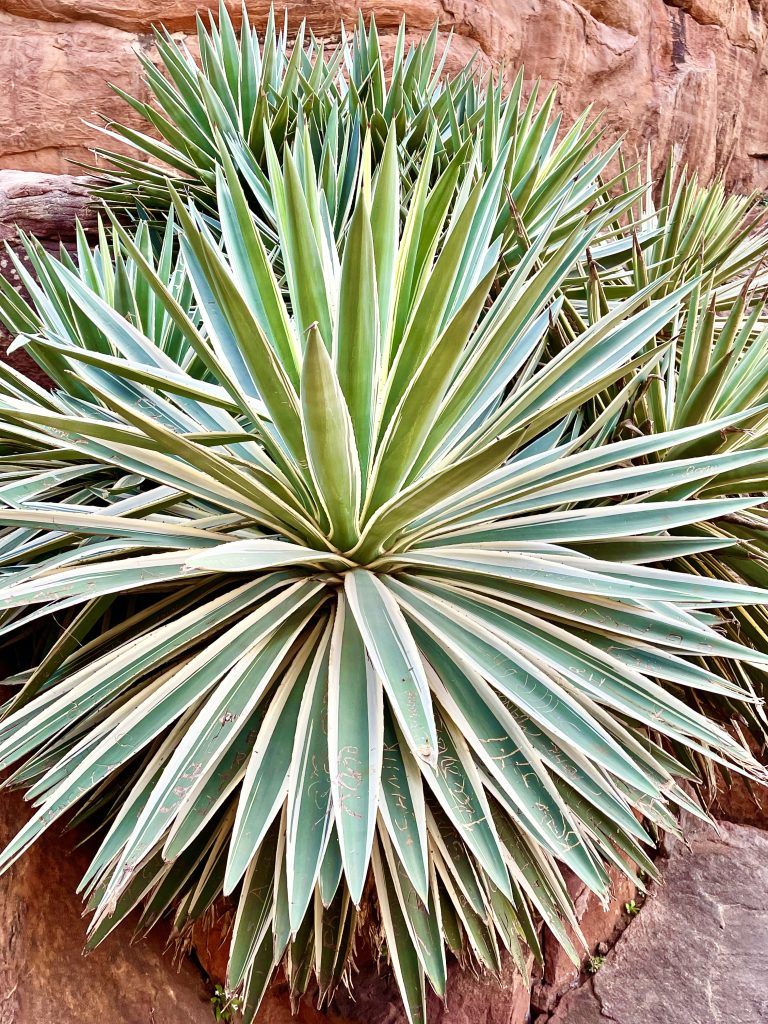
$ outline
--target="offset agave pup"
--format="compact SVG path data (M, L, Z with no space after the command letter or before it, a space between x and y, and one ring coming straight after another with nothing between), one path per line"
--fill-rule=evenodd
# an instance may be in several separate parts
M141 902L143 929L172 909L180 932L224 893L238 901L227 981L252 1019L275 968L283 963L295 998L315 975L324 1001L346 973L361 926L384 942L411 1021L424 1020L425 980L441 995L446 987L446 947L494 971L505 946L524 969L523 943L539 954L536 921L542 917L574 956L563 922L577 927L560 870L565 864L598 893L607 894L609 865L653 873L649 828L675 828L674 806L698 810L677 780L691 777L678 756L691 751L758 779L761 770L732 735L685 703L686 693L720 693L737 705L750 694L703 664L705 656L767 665L768 657L718 634L718 608L768 601L766 591L649 566L724 544L685 528L757 502L718 491L717 479L767 455L757 450L665 459L664 454L748 420L746 413L626 441L602 443L631 392L644 384L666 349L655 339L679 310L689 286L657 300L640 289L564 346L551 337L560 286L617 206L582 215L565 237L550 238L558 211L498 284L504 153L489 174L470 151L462 168L433 175L434 135L404 195L395 132L374 175L364 149L347 232L337 240L302 137L280 158L266 143L284 279L278 281L232 165L216 172L221 243L195 208L176 198L179 247L194 301L169 281L170 254L158 264L118 225L120 303L104 264L46 261L32 311L6 293L3 313L57 380L49 395L6 367L2 385L1 627L6 634L44 626L49 639L38 664L8 681L21 685L0 726L0 757L35 804L35 814L1 856L6 867L62 814L94 824L102 841L83 883L96 943ZM146 325L166 322L185 340L170 351ZM579 414L587 400L614 393L595 420ZM706 479L707 499L686 499Z

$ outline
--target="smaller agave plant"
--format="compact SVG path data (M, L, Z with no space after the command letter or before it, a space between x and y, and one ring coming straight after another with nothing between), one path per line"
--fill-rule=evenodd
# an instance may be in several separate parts
M682 312L670 347L647 391L633 405L630 414L634 423L656 432L731 418L763 404L768 390L768 331L765 296L750 278L742 286L740 293L722 309L721 290L697 282ZM695 528L697 533L723 545L717 551L690 553L676 560L679 569L702 576L766 587L768 583L766 552L765 509L758 507L729 514ZM736 422L704 438L667 449L662 458L667 460L729 452L753 452L754 459L712 480L702 480L679 489L677 494L707 498L727 488L760 495L768 489L767 465L763 456L768 420L765 413L740 424ZM745 725L754 742L765 751L768 747L768 721L763 702L767 691L763 669L739 663L721 664L717 667L752 692L757 700L738 707L720 694L699 694L695 698L696 705L724 721ZM721 627L732 639L747 642L758 650L766 649L768 625L765 608L744 607L731 609ZM699 762L695 770L705 776L711 767Z
M3 314L55 378L49 395L8 369L0 389L2 435L0 628L8 638L33 630L47 638L43 657L7 681L19 687L0 726L0 759L35 806L33 816L1 856L6 867L62 815L90 823L101 842L83 882L95 944L141 903L140 929L172 911L180 932L225 893L237 902L227 984L251 1021L276 967L282 964L296 999L316 975L322 1003L346 975L361 930L385 945L411 1021L425 1020L425 984L444 995L447 952L497 971L503 946L525 970L523 942L540 955L536 922L542 917L576 959L564 922L579 932L562 876L563 865L604 896L610 867L655 873L648 851L654 828L674 829L676 805L701 813L679 781L694 778L678 755L691 752L757 779L762 772L738 739L691 706L690 695L719 694L738 706L754 697L715 666L731 662L765 667L768 656L720 635L720 608L768 602L762 588L653 567L674 558L717 552L723 544L693 527L761 503L719 482L768 454L764 448L668 458L664 454L766 415L762 407L614 443L609 428L668 351L657 338L678 313L691 285L654 300L651 286L633 291L565 344L553 336L561 286L601 229L620 215L625 199L583 216L556 241L557 213L499 281L504 160L487 173L474 151L455 179L436 169L433 133L414 183L404 188L396 135L391 130L376 171L365 145L346 232L337 237L302 137L281 156L266 142L283 280L278 278L231 161L217 170L217 234L197 208L174 195L182 280L174 278L170 242L157 262L144 239L115 226L114 258L39 259L40 283L29 306L4 292ZM613 388L616 394L592 420L582 416L584 404ZM705 499L679 492L707 480Z
M476 156L487 173L504 158L506 200L496 212L499 229L518 219L525 235L535 238L556 205L565 234L596 206L608 201L619 180L636 198L647 190L617 179L601 180L618 152L618 144L599 150L602 128L588 110L564 133L553 90L543 96L538 82L525 99L523 72L507 83L502 75L483 81L475 71L476 57L449 75L444 73L451 57L449 43L438 53L438 22L426 38L409 46L403 21L388 62L373 17L367 29L361 15L354 33L341 30L341 42L333 48L315 38L302 21L291 43L287 20L280 31L271 7L261 37L243 8L239 31L222 2L217 20L197 18L196 57L166 29L154 30L160 66L140 56L148 102L116 89L145 131L107 118L99 127L108 140L118 140L122 150L96 149L100 164L87 168L97 176L100 196L114 209L142 210L163 220L171 204L171 188L190 197L215 223L218 170L232 161L268 250L277 239L277 216L268 165L272 147L281 161L284 149L298 151L297 140L308 137L306 162L314 168L334 231L342 238L347 232L364 144L374 170L382 159L390 132L398 137L403 194L407 197L421 169L424 151L434 134L430 185L450 166L457 176L476 142ZM612 262L631 256L631 238L608 230L605 243Z
M713 296L718 312L726 316L749 277L754 287L765 288L768 283L764 260L768 244L766 233L766 211L761 206L759 192L749 195L729 194L722 177L705 186L670 154L658 187L658 203L654 203L654 191L646 187L633 206L630 220L642 241L642 256L636 250L632 263L609 282L614 287L633 279L638 287L657 277L663 290L675 289L684 281L703 274L715 292ZM654 179L649 152L644 181L650 184ZM629 191L634 176L628 173L622 180L622 188ZM638 185L643 178L638 174Z
M9 245L8 254L22 285L33 301L28 303L5 278L0 277L0 315L10 334L23 340L26 350L53 381L63 381L73 368L67 353L73 346L79 349L81 360L108 369L116 354L109 335L71 299L69 281L88 291L134 327L158 352L164 368L153 372L172 391L176 373L195 379L197 389L204 389L208 367L189 342L186 326L190 324L197 330L201 325L188 275L176 249L174 220L171 214L161 235L152 231L146 222L141 222L123 246L119 234L106 230L102 218L98 218L98 244L92 248L79 222L76 226L76 241L73 254L62 246L57 260L36 240L20 233L19 242L29 264L29 270ZM8 364L0 364L0 376L7 387L23 387L22 381ZM84 378L68 386L80 398L93 399ZM139 380L145 382L153 367L148 364ZM64 279L58 272L62 266L70 276ZM147 281L145 274L151 273L152 287ZM44 345L36 345L36 337L44 340ZM169 360L178 365L171 370Z

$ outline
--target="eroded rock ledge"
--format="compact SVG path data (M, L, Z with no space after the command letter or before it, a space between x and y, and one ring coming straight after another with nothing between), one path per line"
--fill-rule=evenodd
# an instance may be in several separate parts
M64 174L47 174L31 172L0 170L0 243L16 240L19 230L46 240L68 240L74 237L75 222L78 218L87 227L92 227L96 217L90 206L88 181L86 177Z

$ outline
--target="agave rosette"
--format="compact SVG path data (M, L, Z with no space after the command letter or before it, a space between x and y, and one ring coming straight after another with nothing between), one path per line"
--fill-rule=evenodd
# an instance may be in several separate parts
M768 284L765 260L768 247L765 212L761 207L759 192L749 195L729 194L721 177L704 186L670 155L660 182L656 183L651 167L649 155L645 174L626 172L617 176L617 184L627 192L635 188L638 194L622 225L612 225L617 235L633 234L635 239L631 256L624 263L610 265L602 261L598 252L592 254L592 272L599 279L605 302L615 302L656 280L659 294L673 290L685 282L703 275L709 289L714 311L720 321L726 320L747 282L753 296L758 297Z
M540 914L575 957L563 920L578 930L560 870L566 864L597 893L608 893L607 865L652 872L649 828L675 828L674 807L698 808L679 782L693 775L676 754L693 752L757 779L761 771L740 743L681 697L717 693L737 705L754 700L747 687L703 664L704 659L765 666L768 656L720 635L720 608L765 604L766 590L652 567L656 563L719 550L697 525L756 505L726 480L766 452L738 450L664 459L666 452L715 436L761 413L748 410L653 435L597 444L628 398L645 385L668 349L654 340L678 313L691 285L658 298L641 288L554 350L548 338L561 301L557 291L600 231L622 214L626 198L585 214L557 241L558 208L512 265L495 228L505 197L504 160L487 173L473 151L457 174L437 168L433 133L414 182L404 184L394 130L376 168L366 142L343 236L333 230L318 179L301 164L306 134L280 157L267 140L268 172L284 279L279 281L233 164L225 160L217 172L217 234L205 215L175 196L180 251L195 307L181 305L140 243L116 225L119 244L134 262L130 290L150 294L206 370L194 376L98 284L51 259L39 297L66 293L78 318L96 331L101 349L49 309L21 333L36 353L54 352L55 391L47 395L16 374L5 378L0 397L3 437L26 451L2 462L0 628L8 638L49 622L56 638L40 661L9 680L20 685L0 726L0 758L36 806L32 818L1 856L6 867L62 814L93 822L102 840L84 882L96 943L141 902L144 928L172 909L180 931L225 893L238 900L228 978L251 1019L276 966L283 962L295 996L317 975L321 999L329 998L348 965L362 918L383 936L411 1020L424 1019L425 983L445 993L446 946L494 971L503 945L523 964L521 941L539 952L535 920ZM616 393L592 422L579 416L583 404L610 389ZM674 494L696 481L708 481L706 499Z
M676 497L712 497L727 490L760 496L768 491L768 468L763 453L768 422L764 409L768 364L768 331L764 296L758 295L753 281L747 281L733 301L722 302L709 274L697 283L672 327L672 341L647 387L635 396L619 419L633 432L654 433L736 417L746 417L706 436L671 447L661 457L666 460L750 450L754 457L741 466L709 480L699 479L679 486L674 493ZM698 527L696 532L721 544L718 550L677 558L675 568L706 577L763 586L767 585L765 510L755 508L730 514ZM762 703L737 704L721 695L700 695L688 699L705 712L746 730L765 753L768 736L768 723ZM764 651L768 629L764 608L735 608L724 618L723 627L730 638ZM766 692L766 673L757 666L714 661L713 666L764 699ZM708 775L707 765L699 758L696 770ZM760 411L746 416L756 405Z
M153 232L146 222L140 222L133 233L124 235L126 244L99 219L97 244L91 245L78 221L73 254L62 246L58 259L33 238L20 233L19 245L29 262L29 270L10 245L7 253L29 298L20 293L5 279L0 277L0 319L11 335L22 339L25 349L57 384L77 368L61 352L74 346L82 350L80 358L107 369L116 355L107 333L69 297L73 288L85 290L99 298L117 314L131 322L158 350L163 363L162 376L167 387L172 388L174 375L180 369L182 376L195 378L195 388L202 389L208 369L189 340L189 325L198 331L201 324L188 276L175 246L175 225L171 214L161 234ZM6 386L21 383L13 368L4 364L0 368ZM157 367L139 358L135 359L146 379ZM83 379L76 390L77 397L92 398ZM152 288L141 268L152 273ZM40 338L44 344L37 346L34 338Z
M403 196L407 197L418 176L425 147L434 136L433 179L452 166L456 176L475 143L479 141L478 157L487 172L503 159L506 200L497 210L497 230L513 250L536 236L558 205L560 223L553 237L561 237L596 206L608 201L618 179L601 180L618 152L618 144L599 150L602 130L588 109L565 133L556 106L556 89L544 95L536 82L526 99L523 71L512 81L478 74L474 57L450 75L445 74L451 41L439 52L438 23L424 40L408 45L403 21L388 61L373 18L367 29L361 16L351 35L342 28L340 44L332 48L317 40L302 21L291 38L287 21L279 31L271 8L261 37L243 9L239 31L222 3L217 20L197 18L196 56L165 29L154 30L160 65L141 57L150 102L117 91L147 128L146 132L110 119L102 126L106 137L120 141L121 153L98 148L99 195L113 208L145 209L162 218L171 205L171 188L192 196L198 207L215 220L219 169L231 161L236 166L243 190L269 250L277 238L277 222L268 169L268 150L294 149L302 171L318 179L334 232L343 237L352 207L365 136L374 168L383 156L388 135L395 131L400 149ZM624 227L616 234L606 225L601 252L608 266L631 257L631 242ZM621 174L618 178L628 194L640 195L645 183L638 189ZM295 145L306 134L306 155ZM126 145L138 154L125 156Z

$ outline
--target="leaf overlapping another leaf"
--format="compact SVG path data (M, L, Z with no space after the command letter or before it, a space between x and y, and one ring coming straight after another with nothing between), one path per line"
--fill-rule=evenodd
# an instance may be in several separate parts
M539 953L535 922L541 916L576 960L564 922L578 929L562 874L565 865L604 897L611 867L652 872L652 834L697 804L683 787L699 760L762 780L760 765L706 703L716 698L745 717L762 715L751 679L765 670L764 440L745 431L767 417L748 371L763 364L754 303L721 329L742 357L731 369L742 400L730 400L716 381L705 397L685 387L694 334L678 353L677 326L701 323L702 281L668 271L573 301L589 247L615 232L635 199L594 185L599 163L572 176L584 156L579 126L559 147L543 113L490 85L482 108L467 73L443 90L431 76L434 38L415 51L386 93L373 29L330 61L298 42L290 57L271 26L262 52L247 27L238 46L228 20L202 37L202 77L162 39L174 86L147 70L180 128L217 121L204 140L191 133L178 169L199 174L188 189L162 183L175 212L157 254L148 229L105 228L95 251L81 237L77 261L54 259L29 242L39 276L27 303L2 290L2 315L56 383L50 395L9 370L0 380L0 638L41 635L0 723L0 762L34 802L34 816L0 858L5 867L62 814L90 823L101 841L83 883L96 943L143 900L142 928L171 911L181 933L223 893L237 902L228 981L252 1018L274 970L282 963L295 999L315 972L324 1001L346 975L361 921L383 936L411 1021L425 1020L426 982L444 994L447 946L494 971L504 946L522 966L521 943ZM646 400L651 375L682 382L682 406L642 437L621 437L622 414ZM406 82L434 112L434 120L395 106ZM506 195L513 181L527 199L526 246ZM360 151L341 182L325 144L348 152L355 138ZM437 130L459 96L465 105L457 138ZM728 607L735 606L750 643L720 629ZM347 95L332 87L343 54L353 65ZM254 165L221 125L248 131ZM295 98L308 91L321 106L298 118ZM271 82L271 121L260 99L260 80ZM350 110L373 114L367 136Z

